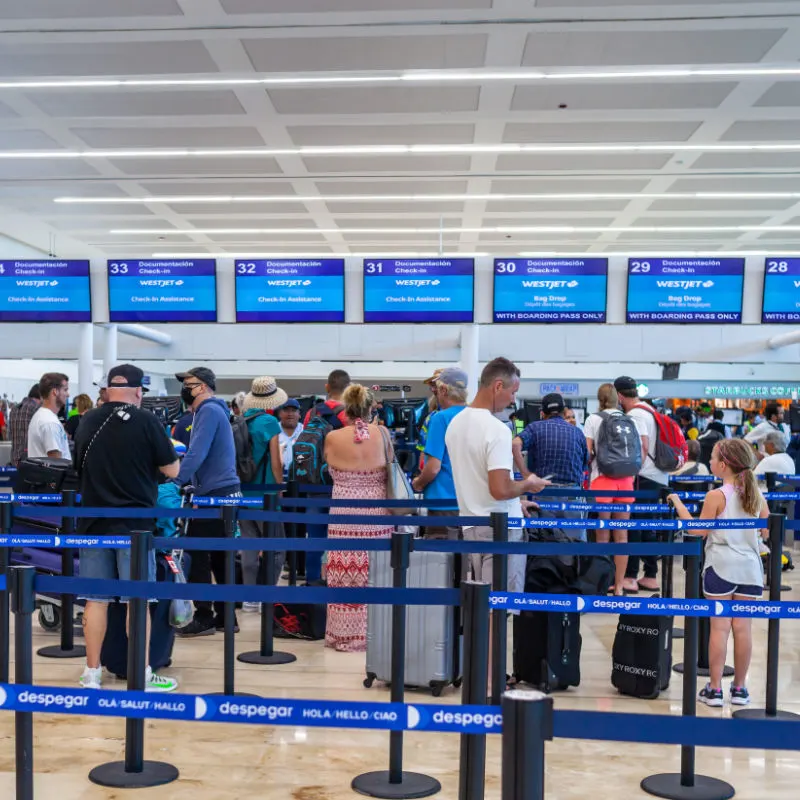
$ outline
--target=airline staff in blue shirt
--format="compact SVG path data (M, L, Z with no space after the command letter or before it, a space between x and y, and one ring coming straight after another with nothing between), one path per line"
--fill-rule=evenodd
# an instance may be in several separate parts
M442 370L436 378L432 387L435 392L440 410L430 418L424 450L425 462L422 472L414 479L412 486L416 492L422 492L426 500L441 499L452 500L452 504L445 508L429 509L428 517L458 515L458 506L450 459L445 443L445 435L450 422L466 407L468 378L464 371L456 367L447 367ZM432 525L423 527L423 535L429 538L458 539L460 531L458 527Z

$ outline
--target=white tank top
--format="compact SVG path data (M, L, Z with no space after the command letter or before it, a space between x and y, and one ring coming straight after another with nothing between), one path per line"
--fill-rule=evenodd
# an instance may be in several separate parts
M731 583L743 585L758 586L763 585L764 575L759 546L760 533L758 529L722 529L709 531L706 541L705 554L705 569L712 567L719 577ZM740 497L733 486L726 484L719 489L724 493L726 505L718 519L754 519L761 515L748 515L743 510Z

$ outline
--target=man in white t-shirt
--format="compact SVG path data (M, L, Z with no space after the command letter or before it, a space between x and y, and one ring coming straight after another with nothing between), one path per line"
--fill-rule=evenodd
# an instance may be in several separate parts
M659 490L669 486L669 474L656 468L655 459L656 446L658 439L658 427L653 413L640 401L635 380L628 376L621 376L614 381L614 386L617 391L623 411L633 419L641 434L642 454L642 464L635 487L640 490ZM649 591L658 591L660 587L657 579L658 571L658 558L654 556L645 556L640 559L644 565L644 577L639 580L640 557L630 556L622 589L627 593L637 593L641 589ZM657 541L656 530L630 530L629 535L629 543L648 543ZM653 518L653 515L637 514L636 518Z
M769 403L765 409L765 420L753 428L744 438L747 443L761 445L771 432L779 432L784 436L787 446L790 438L786 433L784 426L784 409L778 403Z
M32 417L28 431L28 457L51 457L71 459L68 437L57 414L66 404L69 393L69 377L61 373L47 373L42 376L39 384L41 399L41 406Z

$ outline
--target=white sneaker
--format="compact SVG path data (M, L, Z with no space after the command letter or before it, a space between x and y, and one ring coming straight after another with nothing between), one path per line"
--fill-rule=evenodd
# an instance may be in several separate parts
M159 675L153 672L149 665L146 669L145 680L145 692L152 692L166 693L175 691L178 687L178 683L176 679Z
M242 607L242 612L253 613L260 613L261 608L261 604L258 602L243 602Z
M102 689L102 667L92 668L86 666L80 678L79 682L82 688L89 689Z

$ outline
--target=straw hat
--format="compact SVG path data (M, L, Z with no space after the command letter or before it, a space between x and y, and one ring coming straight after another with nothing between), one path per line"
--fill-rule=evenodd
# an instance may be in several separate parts
M251 391L245 396L243 410L255 409L273 411L283 405L288 399L288 394L277 386L276 378L269 376L262 376L254 379L251 386Z

